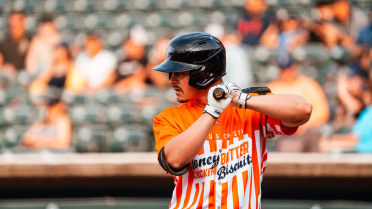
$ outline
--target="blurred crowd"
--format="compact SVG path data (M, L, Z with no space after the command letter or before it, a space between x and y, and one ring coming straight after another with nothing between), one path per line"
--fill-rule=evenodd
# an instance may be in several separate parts
M21 92L1 104L2 117L6 120L11 108L13 116L20 112L25 103L29 103L32 108L26 111L28 115L36 115L24 131L15 131L20 136L13 145L23 151L44 149L78 151L149 151L153 149L151 135L129 138L151 128L151 118L163 107L175 104L168 87L168 75L151 69L164 60L167 43L178 31L157 37L155 42L149 43L146 28L137 24L122 32L123 40L119 51L114 51L105 46L103 39L107 34L101 30L91 30L86 32L82 44L69 43L57 29L53 14L45 14L41 16L34 34L26 34L26 13L15 11L7 15L8 29L7 34L0 42L0 90L8 94L15 86ZM267 85L273 93L294 93L302 96L313 105L313 113L308 123L299 129L295 135L288 137L279 137L269 142L269 151L292 152L372 152L372 12L371 8L362 8L346 0L317 0L313 2L310 16L289 8L271 8L265 0L245 0L245 5L238 21L231 31L223 23L209 23L202 30L216 36L224 43L227 53L227 74L224 80L232 81L242 88L260 85ZM95 138L94 131L102 132L101 128L94 125L101 110L107 113L102 123L114 124L111 128L112 134L105 134L105 138L116 138L105 143L100 142L101 138ZM120 126L139 124L140 119L132 115L137 110L141 111L141 117L147 119L144 129L124 129ZM106 101L100 103L100 108L94 109L91 104L79 105L79 98L102 98ZM89 126L81 126L77 121L82 120L82 111L90 110L95 118L91 120ZM4 131L1 144L4 151L9 135ZM5 131L11 122L1 124ZM325 52L332 55L325 58ZM123 118L126 113L130 119Z

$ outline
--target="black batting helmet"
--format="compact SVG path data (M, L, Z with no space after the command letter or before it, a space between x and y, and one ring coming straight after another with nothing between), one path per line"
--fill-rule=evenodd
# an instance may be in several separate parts
M168 44L166 60L154 68L155 70L169 73L190 71L190 76L189 85L198 89L205 89L209 87L219 78L220 78L226 74L226 60L225 49L220 40L210 34L202 32L195 32L191 33L187 33L173 38Z

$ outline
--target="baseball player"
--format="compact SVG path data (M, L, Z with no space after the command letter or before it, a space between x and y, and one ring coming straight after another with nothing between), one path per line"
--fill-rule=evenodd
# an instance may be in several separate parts
M153 69L169 73L170 82L181 105L167 108L154 118L154 131L159 164L174 177L175 186L169 208L261 208L261 184L267 161L266 139L271 138L278 134L292 134L310 118L312 106L301 97L294 95L274 95L252 96L243 92L235 85L231 83L223 83L222 78L225 74L225 50L223 45L217 38L206 33L197 32L180 35L174 38L168 44L166 60ZM215 89L223 90L222 98L215 97L213 92L219 92Z

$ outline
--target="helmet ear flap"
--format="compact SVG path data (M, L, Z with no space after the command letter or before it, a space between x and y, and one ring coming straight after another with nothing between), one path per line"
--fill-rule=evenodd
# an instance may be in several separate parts
M216 78L213 73L208 70L206 66L201 66L199 69L193 70L190 72L190 76L189 85L195 88L200 89L205 89L209 87L213 84L216 79Z

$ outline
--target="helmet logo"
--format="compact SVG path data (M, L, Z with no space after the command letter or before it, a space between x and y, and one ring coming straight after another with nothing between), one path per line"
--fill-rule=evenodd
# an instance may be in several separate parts
M170 59L172 54L173 54L174 50L175 49L171 46L168 46L166 58L169 59Z

